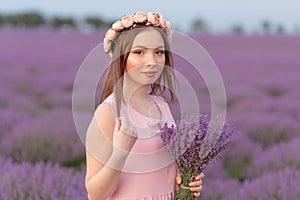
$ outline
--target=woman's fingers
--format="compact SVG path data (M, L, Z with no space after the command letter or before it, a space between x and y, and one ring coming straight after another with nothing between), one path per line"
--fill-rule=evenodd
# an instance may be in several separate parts
M203 187L202 185L203 183L202 179L204 178L204 173L200 173L200 175L196 176L195 181L196 179L196 181L189 183L190 189L190 191L194 192L194 196L197 197L199 197Z
M204 178L204 173L200 173L200 175L196 176L195 179L196 181L189 183L189 186L194 187L196 187L202 185L203 183L202 179Z
M189 186L192 187L198 187L203 184L203 183L202 179L204 178L204 174L202 173L196 177L195 180L197 181L191 182L190 181ZM181 176L179 174L178 176L177 174L176 179L177 184L181 184L182 182Z
M190 187L190 191L192 191L194 196L195 197L199 197L200 196L200 192L202 191L203 186L201 185L198 187Z
M203 181L202 183L202 180L198 181L192 182L189 184L189 186L194 187L196 187L202 185Z
M197 187L190 187L190 191L196 192L200 192L202 189L202 185L201 185Z
M132 123L130 123L130 122L127 118L123 117L120 117L121 123L120 130L121 130L127 134L134 137L137 137L137 133L136 129Z
M196 197L200 197L200 192L194 192L194 196Z
M196 179L197 180L203 179L205 175L203 174L205 173L201 172L200 175L197 176Z
M189 190L193 192L194 197L199 197L203 186L202 185L203 182L202 179L204 176L204 175L202 172L201 174L195 177L195 179L196 181L189 183ZM180 175L177 175L176 178L176 183L179 185L183 184L182 183L182 179Z
M177 176L176 177L176 181L179 186L182 182L181 176L179 175Z

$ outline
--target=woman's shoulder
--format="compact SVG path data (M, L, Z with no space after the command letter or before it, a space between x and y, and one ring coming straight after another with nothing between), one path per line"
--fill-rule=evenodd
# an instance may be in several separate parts
M113 109L111 104L102 102L96 108L88 129L87 132L87 139L88 141L88 138L91 143L92 144L96 137L99 141L99 133L101 133L111 140L112 140L113 126L114 128L115 123L115 119Z
M98 118L106 118L110 119L114 117L114 99L113 94L112 94L105 98L105 100L98 105L95 111L95 116Z
M104 99L103 102L102 101L100 105L103 104L107 103L112 104L110 103L115 103L114 100L115 102L114 94L112 93Z

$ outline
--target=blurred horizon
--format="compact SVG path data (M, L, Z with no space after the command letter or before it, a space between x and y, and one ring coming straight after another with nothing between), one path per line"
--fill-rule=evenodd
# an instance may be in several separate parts
M18 2L15 0L2 0L0 10L0 15L8 15L12 14L34 12L39 13L47 19L55 17L72 18L80 24L87 17L98 17L105 21L114 21L128 14L141 10L145 12L152 11L158 12L164 15L173 25L174 29L179 31L188 32L199 29L213 34L226 33L237 31L241 31L248 34L259 33L264 32L264 27L272 33L282 31L287 34L298 34L300 31L300 16L297 14L300 7L300 2L293 0L279 0L273 3L269 0L259 1L258 0L241 2L236 0L231 0L224 2L219 2L215 0L210 1L206 0L202 1L191 0L187 0L183 2L176 2L176 6L172 6L174 2L170 0L166 0L162 2L157 0L152 1L151 4L135 0L131 0L131 3L121 1L103 2L99 2L95 0L91 0L83 2L72 2L68 0L61 2L57 0L46 0L42 1L34 0L30 0ZM289 13L289 15L284 15L281 13ZM122 8L118 10L116 5Z

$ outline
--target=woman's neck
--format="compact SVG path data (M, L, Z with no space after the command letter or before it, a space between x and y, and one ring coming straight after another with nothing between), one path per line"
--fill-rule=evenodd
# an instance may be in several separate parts
M126 103L132 102L136 102L138 99L138 101L143 100L147 100L145 99L149 98L148 89L149 85L140 85L132 81L124 80L123 85L123 96Z
M123 87L123 96L126 103L136 101L137 99L142 100L144 100L148 98L149 97L148 92L148 86L140 86L139 88L131 89L133 88Z

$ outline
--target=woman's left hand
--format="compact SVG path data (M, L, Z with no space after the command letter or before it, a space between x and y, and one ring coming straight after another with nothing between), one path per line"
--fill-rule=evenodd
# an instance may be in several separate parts
M199 173L201 174L195 177L195 181L189 183L190 191L192 191L195 197L199 197L200 195L200 193L202 189L202 185L203 181L202 180L204 177L204 173ZM182 182L181 176L180 175L176 177L176 181L179 187Z

